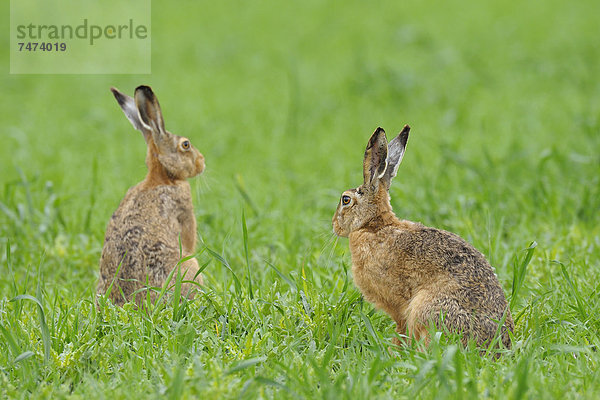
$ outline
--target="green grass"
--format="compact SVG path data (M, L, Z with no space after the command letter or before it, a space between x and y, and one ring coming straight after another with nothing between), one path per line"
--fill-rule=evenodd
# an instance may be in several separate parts
M494 2L320 2L311 0L294 6L275 2L185 2L170 6L152 2L152 76L8 75L8 36L3 35L0 122L0 394L10 398L356 398L600 398L600 126L600 56L597 1ZM387 352L394 334L392 319L363 300L352 281L347 239L333 239L330 222L341 191L362 183L361 157L369 135L380 125L392 136L407 122L412 128L406 155L390 192L396 215L458 233L482 251L494 266L511 304L516 323L513 349L496 361L443 337L424 352L409 346L392 355ZM105 225L127 189L145 176L143 140L125 119L108 89L111 85L129 93L141 83L151 85L160 99L168 130L190 137L207 159L207 172L192 182L200 239L198 261L205 266L205 292L191 302L173 300L143 313L130 306L95 308L95 288ZM8 16L8 1L0 7Z

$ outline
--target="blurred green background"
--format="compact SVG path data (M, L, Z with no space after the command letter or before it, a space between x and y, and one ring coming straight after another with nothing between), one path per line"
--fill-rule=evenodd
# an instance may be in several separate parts
M532 240L539 243L512 314L522 314L516 334L524 358L511 358L496 366L478 365L470 379L493 382L489 368L506 377L505 386L475 385L475 392L501 395L598 394L597 355L586 346L598 345L598 282L600 255L600 79L599 3L595 1L382 2L312 1L152 2L152 75L9 75L8 35L3 36L0 112L0 293L0 322L10 325L11 297L25 293L34 294L39 264L48 296L70 307L93 298L105 224L128 188L143 179L145 147L141 136L126 120L108 89L113 86L131 95L138 84L149 84L160 99L168 131L189 137L206 158L207 172L192 181L199 236L204 244L227 258L234 272L245 277L244 245L241 227L242 208L248 225L251 272L258 298L273 287L285 297L280 277L265 264L266 260L294 279L306 272L314 297L308 300L328 306L340 293L350 260L345 239L334 241L330 223L341 191L361 184L363 147L376 127L384 127L390 140L407 122L412 128L406 155L390 191L397 216L456 232L479 248L495 267L509 297L516 261ZM386 374L364 384L373 397L412 393L415 381L411 371L398 382ZM206 270L208 288L226 304L233 285L229 270L212 261ZM574 368L566 355L555 361L537 362L539 347L583 346L588 350ZM337 387L336 378L348 370L334 369L308 397L325 395L330 383L334 393L356 394L356 387ZM394 327L383 313L371 313L378 335L389 340ZM224 391L201 390L196 394L237 395L245 382L228 378ZM511 371L522 371L531 382L525 392L511 386ZM356 334L368 342L364 319L356 316ZM439 383L423 390L434 398L448 390ZM237 357L224 357L210 368L228 369ZM568 388L571 367L585 373ZM555 365L552 385L544 382L548 364ZM300 298L292 295L284 306L302 308ZM350 356L340 356L344 364L367 368ZM7 367L4 377L19 383L15 370ZM32 333L37 331L35 308L30 307ZM303 349L296 354L301 360L314 357ZM8 263L7 241L11 241L11 272ZM58 372L50 382L68 380ZM158 391L150 379L146 393ZM292 323L286 336L300 328ZM203 252L200 264L212 260ZM261 356L260 346L248 355ZM260 301L250 298L248 303L259 307ZM8 1L0 7L8 16Z

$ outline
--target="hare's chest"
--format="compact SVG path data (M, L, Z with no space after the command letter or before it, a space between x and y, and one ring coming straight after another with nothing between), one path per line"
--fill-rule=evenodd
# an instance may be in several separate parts
M383 295L393 290L396 285L394 282L394 278L390 272L389 266L379 263L376 259L364 260L359 257L353 257L352 270L354 279L356 284L368 298L367 293L371 293Z
M150 195L152 197L156 207L156 212L162 217L167 219L180 216L188 212L192 209L192 203L189 188L172 185L164 185L156 188Z
M402 297L402 288L395 273L395 269L393 263L387 257L383 257L380 253L381 249L372 244L367 244L351 246L352 262L352 270L355 283L367 300L375 304L379 307L387 311L395 308Z

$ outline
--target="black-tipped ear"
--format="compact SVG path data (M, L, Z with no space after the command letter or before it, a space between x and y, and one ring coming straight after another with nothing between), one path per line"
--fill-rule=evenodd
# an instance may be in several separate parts
M136 88L134 97L136 106L139 112L142 122L152 130L153 135L158 134L165 134L164 122L160 106L158 100L149 86L142 85Z
M385 172L383 179L388 188L388 190L392 180L396 176L398 168L403 158L410 130L410 125L405 125L401 132L393 139L388 143L388 166Z
M136 129L142 132L146 141L147 141L149 132L147 131L148 127L144 130L144 125L140 118L140 116L137 107L133 98L124 94L117 89L113 87L110 89L122 110L128 119L134 127Z
M387 157L388 147L385 132L382 128L378 127L372 135L369 141L364 154L363 168L364 184L376 189L380 178L384 175L387 164Z

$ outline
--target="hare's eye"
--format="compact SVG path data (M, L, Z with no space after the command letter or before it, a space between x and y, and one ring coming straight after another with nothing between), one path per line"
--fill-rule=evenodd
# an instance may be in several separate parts
M345 195L343 196L342 197L342 205L348 205L351 201L351 200L350 196Z
M190 142L188 140L184 140L186 141L181 142L181 145L182 149L187 150L190 148Z

